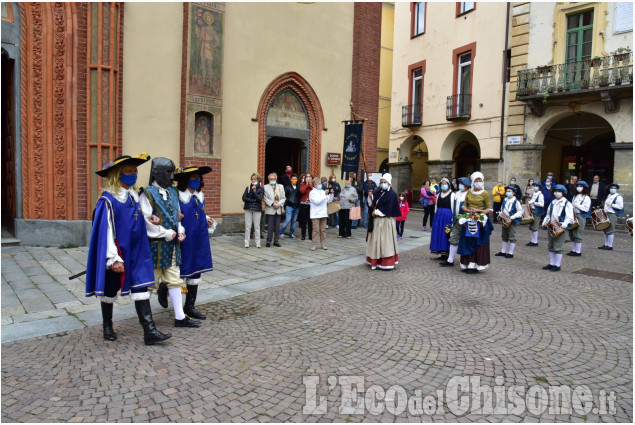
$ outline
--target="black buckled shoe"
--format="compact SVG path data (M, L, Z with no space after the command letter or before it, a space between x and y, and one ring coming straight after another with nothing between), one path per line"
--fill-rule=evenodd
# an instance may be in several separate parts
M538 243L530 242L525 245L527 246L538 246Z
M447 260L442 262L439 265L442 267L453 267L454 265L454 263L452 262L448 262Z
M185 318L180 320L176 319L175 320L175 327L200 327L201 323L201 322L192 320L186 316L185 317Z
M581 256L581 253L577 253L577 252L572 251L566 254L568 256L573 256L577 257Z
M513 254L506 254L505 257L507 259L513 259Z
M558 272L562 269L561 268L560 266L552 266L551 270L549 271L554 272Z
M497 253L493 256L505 257L506 255L506 254L502 252L499 252Z
M556 266L554 266L550 264L541 268L544 270L551 270L551 269Z

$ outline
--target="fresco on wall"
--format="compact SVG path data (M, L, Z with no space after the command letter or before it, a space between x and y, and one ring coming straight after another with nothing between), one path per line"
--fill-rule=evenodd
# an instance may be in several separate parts
M302 102L292 91L287 89L281 92L272 102L267 114L266 126L286 127L304 130L309 130L308 120Z
M213 10L207 9L197 5L191 5L190 40L189 93L215 97L221 97L221 71L222 49L222 33L223 15Z
M195 129L194 152L196 154L212 154L212 146L213 124L213 116L205 113L197 113L195 120Z

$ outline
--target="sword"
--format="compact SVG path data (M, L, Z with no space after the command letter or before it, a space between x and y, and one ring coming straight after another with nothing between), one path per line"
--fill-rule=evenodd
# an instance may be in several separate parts
M67 279L72 280L81 276L85 274L86 274L87 271L85 270L81 272L71 276Z

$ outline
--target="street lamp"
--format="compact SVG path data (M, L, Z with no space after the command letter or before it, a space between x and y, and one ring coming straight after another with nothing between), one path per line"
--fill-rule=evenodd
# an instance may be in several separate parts
M572 143L574 147L581 147L582 145L583 137L581 134L577 133L572 137Z

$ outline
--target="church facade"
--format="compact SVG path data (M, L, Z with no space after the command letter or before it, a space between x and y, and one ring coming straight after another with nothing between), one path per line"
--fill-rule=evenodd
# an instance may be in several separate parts
M253 171L264 177L270 172L281 173L288 164L298 173L310 171L316 175L339 174L338 167L326 166L327 152L342 152L344 121L351 118L351 103L354 113L367 119L363 141L367 170L376 169L380 42L382 3L2 3L2 74L3 224L25 244L87 244L92 210L101 191L101 180L94 172L119 155L143 152L172 159L177 166L208 165L214 170L206 176L207 213L215 218L225 232L241 228L243 217L241 195ZM149 166L140 166L138 185L148 184Z

